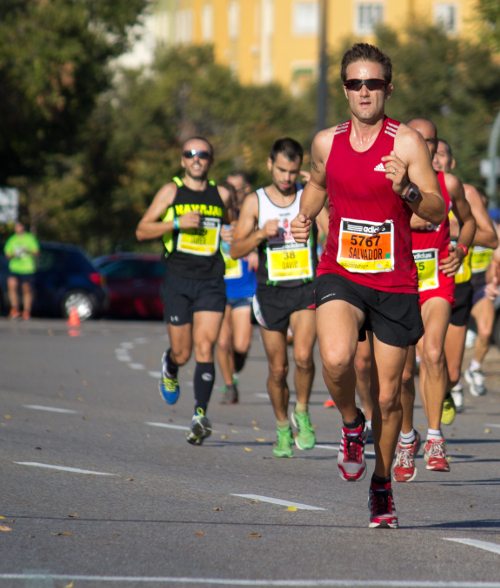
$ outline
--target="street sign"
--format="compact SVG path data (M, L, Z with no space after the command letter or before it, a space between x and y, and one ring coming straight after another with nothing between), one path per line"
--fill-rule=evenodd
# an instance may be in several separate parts
M19 194L18 190L14 188L0 187L0 223L4 224L11 222L15 222L18 218Z

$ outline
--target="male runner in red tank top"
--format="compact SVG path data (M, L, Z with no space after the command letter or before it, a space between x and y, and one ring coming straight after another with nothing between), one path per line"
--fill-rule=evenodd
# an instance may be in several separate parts
M342 416L342 438L338 458L339 475L346 481L360 480L366 473L364 454L364 416L356 406L354 360L358 340L368 328L373 332L373 356L377 379L373 384L374 402L373 427L376 462L370 486L370 527L396 528L398 524L391 488L391 467L401 424L400 381L409 345L415 344L423 332L418 302L416 268L411 251L410 219L413 212L433 223L441 223L445 214L444 203L425 143L417 132L384 115L385 102L393 92L391 60L374 46L361 43L355 45L343 55L341 77L351 113L350 121L319 132L313 139L311 179L304 190L299 214L292 224L293 237L301 243L307 239L312 223L328 196L330 223L327 245L320 262L316 284L317 328L325 382Z
M453 174L438 172L437 177L448 213L451 209L460 223L460 233L456 245L450 246L450 226L448 215L439 225L429 224L414 214L411 221L413 253L418 270L419 282L419 297L425 334L418 343L419 356L421 357L419 387L428 426L424 455L427 470L446 472L450 469L446 452L446 445L441 429L443 406L448 384L448 377L444 348L446 334L454 301L455 285L454 277L467 253L474 237L476 224L465 196L462 183ZM413 411L415 395L414 379L415 367L415 348L411 347L403 373L401 398L403 409L402 431L398 444L393 473L394 479L399 482L410 482L416 475L415 459L420 443L420 437L413 427ZM437 129L430 120L416 117L407 124L421 135L427 146L432 160L437 146Z

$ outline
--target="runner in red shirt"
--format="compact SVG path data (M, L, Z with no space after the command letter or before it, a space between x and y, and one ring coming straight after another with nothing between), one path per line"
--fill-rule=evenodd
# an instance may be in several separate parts
M391 466L401 425L400 381L409 345L415 344L423 332L418 301L416 269L411 251L410 217L414 212L432 223L441 223L445 214L445 207L424 141L417 132L384 115L385 103L393 91L391 60L374 46L360 42L344 54L341 67L341 77L351 113L349 121L319 132L312 141L312 176L303 193L299 214L292 223L293 237L300 242L307 240L314 219L328 198L330 218L327 246L320 262L316 284L316 321L325 382L343 418L342 437L338 458L339 473L344 480L352 481L362 479L366 472L364 453L364 416L356 406L354 360L358 340L368 328L373 332L373 353L376 376L373 383L374 403L373 428L376 463L370 486L370 527L397 528L398 524L391 487Z
M425 332L418 345L418 351L421 358L419 388L428 425L424 454L427 469L446 473L450 468L446 453L446 445L441 429L441 421L448 384L448 377L444 348L446 333L450 320L455 288L454 276L460 267L474 236L476 224L465 196L462 183L452 174L438 172L437 177L445 202L447 213L451 210L458 220L461 227L458 242L450 245L450 225L448 214L441 224L431 224L414 215L411 222L412 230L413 253L418 270L420 303ZM420 443L420 437L413 427L413 410L415 395L414 377L415 371L415 348L410 348L402 380L403 423L393 471L393 478L399 482L410 482L416 475L415 459ZM437 146L437 129L430 120L417 118L407 124L419 133L425 140L432 160Z

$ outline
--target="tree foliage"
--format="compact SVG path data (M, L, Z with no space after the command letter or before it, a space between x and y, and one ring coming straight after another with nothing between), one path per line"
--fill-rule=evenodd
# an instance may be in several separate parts
M42 196L66 194L65 203L51 202L48 207L69 204L67 187L83 195L81 158L85 147L82 134L95 107L96 99L111 85L112 73L108 66L110 59L121 54L127 46L129 27L135 23L149 0L115 0L111 3L98 0L2 0L0 7L0 145L0 184L18 185L30 210L32 222L40 222L50 213Z

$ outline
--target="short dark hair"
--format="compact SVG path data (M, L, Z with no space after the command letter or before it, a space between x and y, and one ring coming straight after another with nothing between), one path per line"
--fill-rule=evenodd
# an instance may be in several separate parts
M366 43L357 43L344 53L341 64L340 76L343 82L345 82L347 78L346 70L349 65L357 61L369 61L381 64L383 68L384 76L384 80L389 84L392 80L392 63L389 57L381 51L376 46Z
M287 157L291 161L295 161L298 157L302 163L304 153L301 144L295 140L289 137L285 137L276 140L272 147L269 156L273 163L276 159L278 154L281 153Z
M214 154L214 150L213 146L210 142L209 140L202 136L192 136L183 141L182 147L183 151L185 146L189 141L196 140L197 140L205 142L209 148L210 153L213 160Z
M451 159L453 158L453 154L452 149L449 143L445 139L438 137L437 140L445 145L448 155L450 158Z

